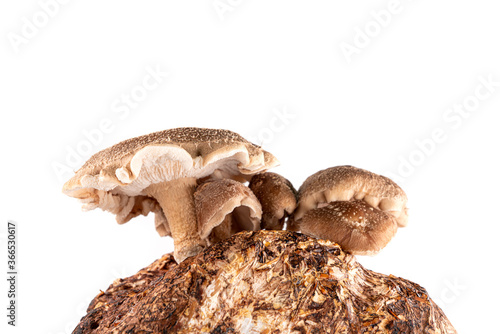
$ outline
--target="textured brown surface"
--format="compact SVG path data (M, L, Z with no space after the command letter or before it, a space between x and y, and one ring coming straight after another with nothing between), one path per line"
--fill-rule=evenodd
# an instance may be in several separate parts
M93 155L82 167L82 169L102 167L114 160L118 160L133 154L140 149L148 145L177 144L183 148L187 146L190 148L203 143L211 143L213 146L209 148L206 144L199 147L198 155L203 155L205 150L213 150L217 146L221 146L236 142L250 144L249 142L238 134L228 130L187 127L185 128L179 128L164 130L133 138L123 141L99 152Z
M327 239L338 243L344 251L357 255L373 255L377 253L386 246L396 233L397 229L397 224L394 217L382 211L372 207L362 200L355 200L351 201L337 201L331 202L326 206L308 211L301 219L291 225L298 230L307 235L321 239Z
M96 297L74 331L75 334L86 333L456 333L441 309L430 299L425 289L418 285L402 278L380 274L364 269L353 256L345 253L333 242L313 239L306 236L287 231L260 231L240 233L177 265L171 261L168 255L153 264L151 270L143 269L136 275L114 283L108 290Z
M280 230L283 229L285 219L295 210L297 203L297 192L290 181L277 173L265 172L253 176L250 180L249 187L261 203L263 212L262 221L263 228L268 229Z
M264 169L274 166L278 163L273 155L248 141L236 133L228 130L188 127L164 130L125 140L92 155L71 179L67 181L63 187L63 192L70 196L77 197L81 196L77 190L82 187L81 178L87 175L99 175L104 178L109 178L113 183L120 184L115 175L117 169L127 165L135 154L144 147L166 145L179 147L189 153L193 159L202 156L206 158L217 152L221 153L232 148L243 148L247 151L249 159L249 165L253 164L252 159L262 160ZM255 174L251 171L245 171L246 166L242 166L241 172Z
M354 166L336 166L319 171L313 174L306 179L298 190L298 206L294 213L295 219L300 219L309 209L315 209L318 205L334 201L363 200L373 207L392 214L397 220L399 227L406 226L408 217L406 208L407 198L406 193L394 182L388 178Z
M299 197L307 196L315 192L322 191L331 188L332 184L337 186L341 186L344 188L353 188L362 183L367 185L366 187L377 189L380 195L391 197L407 197L400 187L387 177L373 173L369 171L351 166L337 166L317 172L306 179L299 189Z
M147 267L142 269L134 275L123 279L117 279L110 285L106 291L98 294L91 302L87 310L89 312L95 309L102 308L106 309L108 305L112 305L117 302L119 303L133 296L139 292L153 280L160 277L172 267L176 266L177 264L174 258L173 253L169 253L154 262Z
M198 230L202 239L208 238L211 243L220 241L236 233L244 230L255 231L260 229L260 224L262 213L261 205L253 193L248 187L237 181L226 179L205 182L198 187L194 195L198 226ZM223 238L217 237L217 230L226 230L225 233L219 233ZM222 226L227 224L230 226Z

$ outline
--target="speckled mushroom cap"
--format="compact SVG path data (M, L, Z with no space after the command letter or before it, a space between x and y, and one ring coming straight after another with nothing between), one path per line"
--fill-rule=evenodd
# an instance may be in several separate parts
M194 195L199 234L202 239L208 239L209 243L215 243L228 238L234 234L244 230L253 231L259 230L262 213L261 205L251 190L246 186L236 181L228 179L222 179L205 182L198 187Z
M294 213L294 219L298 220L304 216L307 211L326 205L330 202L335 201L363 200L368 204L373 207L390 214L395 218L399 227L403 227L407 225L408 215L406 206L407 202L407 197L404 191L394 182L388 178L362 169L351 166L337 166L320 171L307 178L299 189L298 194L299 198L298 202L298 206Z
M374 255L384 248L396 233L397 229L397 224L393 216L378 209L374 208L362 200L355 200L351 201L338 201L330 202L327 206L307 211L301 219L296 222L295 227L305 234L319 239L323 239L333 241L339 244L344 251L357 255Z
M286 218L293 213L297 205L297 192L289 180L276 173L268 172L257 174L250 179L249 187L261 203L263 212L262 223L262 228L269 229L279 230L283 229L284 223Z
M278 161L273 155L248 141L236 133L226 130L189 127L166 130L126 140L93 155L63 187L63 193L79 199L84 203L83 210L90 210L98 207L116 214L118 223L125 223L135 215L152 211L157 213L161 212L153 200L145 196L144 189L152 184L185 177L208 178L230 178L243 181L248 180L252 175L266 170L277 165ZM161 234L168 234L168 231L157 231ZM148 199L149 203L143 203L143 199ZM167 225L160 222L157 226Z

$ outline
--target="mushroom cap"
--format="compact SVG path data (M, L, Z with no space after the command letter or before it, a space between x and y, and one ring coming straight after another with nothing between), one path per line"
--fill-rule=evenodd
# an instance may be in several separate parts
M406 206L407 202L407 197L405 193L397 184L387 177L376 174L369 171L351 166L337 166L320 171L308 177L299 189L298 194L298 206L294 213L294 220L300 220L308 210L317 208L329 202L336 201L362 200L373 207L390 214L395 217L399 227L403 227L407 225L408 219L408 214Z
M361 200L355 200L351 201L337 201L331 202L326 206L308 211L304 215L296 224L302 233L320 239L326 239L338 243L344 251L357 255L374 255L380 251L390 241L397 231L397 224L394 217L387 213L373 207Z
M261 203L263 212L262 221L262 227L265 229L282 230L284 224L285 218L291 215L297 206L297 192L289 180L276 173L268 172L254 175L250 181L249 187Z
M214 235L211 239L209 237L214 230L219 227L219 235L225 234L227 237L243 230L255 231L260 229L260 222L262 215L262 210L261 205L251 190L246 186L239 182L228 179L208 181L200 185L194 194L199 234L202 239L209 239L212 243L220 241L221 238Z
M152 184L185 177L206 178L231 178L242 181L248 180L253 174L261 172L278 165L278 161L273 155L248 141L236 133L228 130L187 127L161 131L123 141L93 155L63 187L63 193L81 200L84 204L83 209L90 210L98 207L117 214L117 221L122 224L132 218L135 213L148 211L149 210L137 210L133 214L130 208L143 206L142 201L147 198L143 190ZM150 211L154 211L153 206L149 205Z

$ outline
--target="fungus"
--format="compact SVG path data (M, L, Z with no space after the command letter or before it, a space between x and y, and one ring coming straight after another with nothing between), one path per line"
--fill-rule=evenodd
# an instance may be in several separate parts
M298 222L295 227L299 226L300 231L305 234L320 239L324 239L334 241L340 245L344 251L348 252L355 255L374 255L384 248L396 233L397 229L397 225L393 216L378 209L372 207L362 200L354 200L352 201L337 201L331 202L326 206L308 211L305 214Z
M297 192L289 180L278 174L269 172L264 172L266 173L257 174L252 177L249 184L249 187L261 203L263 212L262 221L262 227L265 229L279 230L283 229L285 219L292 214L296 207L297 203Z
M379 252L394 236L398 227L403 227L407 225L408 216L406 207L407 199L406 195L402 189L390 179L365 170L350 166L339 166L320 171L307 178L300 188L298 194L298 205L295 211L287 229L301 232L308 235L337 242L344 250L353 254L364 255L373 255Z
M278 162L274 156L235 133L227 130L196 128L177 128L162 131L126 140L93 155L63 187L63 193L82 200L84 211L99 208L116 214L117 222L121 224L140 214L156 213L155 226L160 236L171 235L174 240L174 255L178 264L190 256L197 254L206 245L198 233L193 195L199 180L230 178L239 181L248 181L252 175L276 166Z
M262 210L261 205L250 189L241 183L227 179L219 180L209 181L199 186L194 195L199 234L202 239L207 239L209 244L211 244L221 241L230 237L234 234L244 230L253 231L260 229L260 222L262 214Z
M392 215L396 220L399 227L405 227L408 222L407 196L403 190L394 182L388 178L362 169L351 166L337 166L320 171L308 177L299 189L298 194L298 206L294 213L294 219L298 220L309 210L323 206L333 201L339 201L362 200L371 206L379 209Z

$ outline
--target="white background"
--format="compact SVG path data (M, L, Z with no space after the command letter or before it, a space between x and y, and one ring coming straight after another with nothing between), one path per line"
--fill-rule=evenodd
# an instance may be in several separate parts
M291 180L297 189L309 174L328 167L349 164L396 178L409 197L410 222L377 257L358 257L368 269L409 279L425 287L460 333L492 333L497 327L499 291L497 270L498 258L500 164L498 159L500 91L499 6L493 1L355 1L255 1L247 0L195 1L20 1L3 1L0 6L1 49L0 76L1 144L1 267L6 277L6 220L18 222L18 328L7 327L7 279L0 279L1 333L69 333L75 327L91 299L116 278L131 275L173 248L171 239L157 237L152 216L137 218L120 227L111 214L101 211L81 212L79 202L60 193L64 181L93 153L125 139L163 129L190 126L232 129L266 148L282 162L275 170ZM150 71L161 71L156 85L148 76ZM128 108L124 102L127 95L133 97Z

